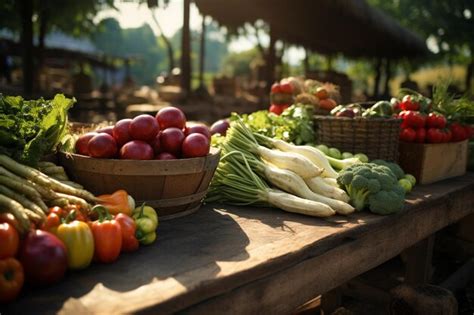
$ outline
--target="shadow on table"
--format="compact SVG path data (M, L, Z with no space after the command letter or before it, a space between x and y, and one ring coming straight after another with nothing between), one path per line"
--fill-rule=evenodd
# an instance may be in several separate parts
M78 298L88 293L99 283L112 290L123 292L133 290L156 279L161 280L172 277L186 287L187 283L180 280L180 274L203 268L207 271L206 278L217 275L220 270L217 261L240 261L249 258L245 248L249 243L249 239L234 219L229 215L215 211L209 207L205 207L196 213L182 218L161 222L158 231L158 241L151 246L142 246L137 252L121 255L118 261L110 265L100 264L94 264L85 270L77 272L70 272L59 284L44 288L25 289L21 298L17 299L14 304L9 305L2 314L30 313L56 313L68 298Z

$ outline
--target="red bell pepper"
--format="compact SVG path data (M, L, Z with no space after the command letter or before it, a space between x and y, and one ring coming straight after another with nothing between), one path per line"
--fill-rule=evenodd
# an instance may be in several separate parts
M135 236L136 230L136 224L134 219L127 215L122 213L120 213L115 216L115 220L119 223L121 227L122 237L122 245L121 250L124 252L129 252L137 250L139 246L139 242Z
M100 218L90 224L94 239L94 249L95 247L94 257L98 262L109 263L114 262L118 257L121 251L122 243L122 233L120 224L109 214L107 209L101 205L97 205L93 207L92 211L97 212Z

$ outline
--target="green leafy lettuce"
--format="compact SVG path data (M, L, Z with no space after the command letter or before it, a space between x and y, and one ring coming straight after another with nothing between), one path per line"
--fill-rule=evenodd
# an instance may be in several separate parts
M299 145L306 144L313 144L315 140L315 137L313 121L313 107L299 104L288 107L280 116L265 110L263 110L248 114L241 115L241 117L246 124L254 131L273 138L279 139ZM231 121L237 119L237 115L232 115Z
M25 100L19 96L4 96L0 93L0 153L6 154L19 161L30 165L34 165L40 160L43 155L53 152L56 147L62 138L67 132L68 118L67 114L70 107L75 103L75 99L70 99L61 94L56 95L53 100L46 100L42 98L35 100Z

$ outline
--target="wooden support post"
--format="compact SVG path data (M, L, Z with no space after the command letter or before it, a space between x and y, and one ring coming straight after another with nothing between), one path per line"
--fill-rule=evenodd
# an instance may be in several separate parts
M324 314L330 314L340 307L342 302L342 291L341 287L338 287L322 295L321 300L321 308L324 312Z
M275 80L275 76L276 54L275 48L276 40L276 36L273 29L271 25L270 26L270 41L268 50L267 55L266 61L267 79L266 77L267 84L267 88L269 91L271 87Z
M182 37L181 74L181 88L188 94L191 90L191 61L190 54L191 56L190 33L190 0L184 0L184 7Z
M406 261L406 275L405 282L411 285L424 284L429 283L430 279L431 279L432 267L431 265L434 241L434 234L421 241L409 248L402 254Z
M200 60L199 67L199 87L200 89L204 89L204 79L205 59L205 48L206 28L206 17L204 14L202 17L202 25L200 43L200 57L199 62Z
M22 58L23 86L23 92L25 97L31 97L33 92L34 84L33 86L34 78L33 43L33 24L32 20L33 14L33 0L22 0L20 5L22 25L21 34Z

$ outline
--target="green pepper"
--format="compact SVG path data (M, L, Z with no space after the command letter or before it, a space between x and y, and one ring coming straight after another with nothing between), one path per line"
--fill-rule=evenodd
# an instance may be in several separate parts
M145 202L141 207L136 208L133 212L133 217L135 221L136 225L136 237L141 244L147 245L153 243L156 239L156 229L158 225L158 217L155 210L151 207L145 206Z
M148 206L146 206L143 202L142 206L135 208L132 213L132 217L136 220L145 217L151 219L158 227L159 222L158 217L156 212L152 207Z
M140 239L139 238L140 243L144 245L148 245L152 243L156 240L156 232L146 234L146 235Z

